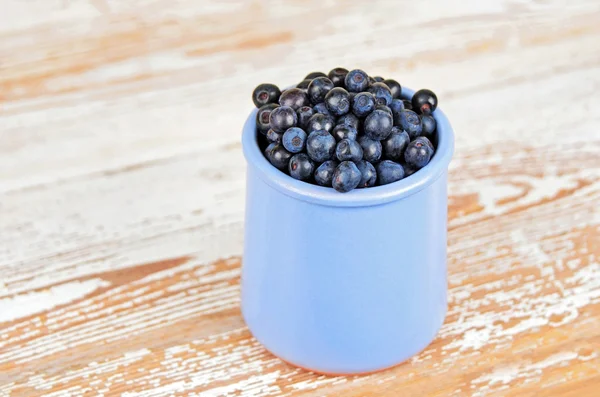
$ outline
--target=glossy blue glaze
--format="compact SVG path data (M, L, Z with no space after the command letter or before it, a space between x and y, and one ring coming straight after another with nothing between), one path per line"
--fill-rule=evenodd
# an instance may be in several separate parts
M345 193L295 180L274 168L264 157L257 145L255 137L255 111L250 115L243 131L243 149L248 163L244 254L242 272L242 313L251 332L268 350L290 363L319 372L341 374L361 373L379 370L401 362L422 350L432 341L443 322L447 307L446 245L447 241L447 169L453 153L454 139L452 128L440 109L433 113L437 121L439 137L438 149L430 164L415 174L392 184Z

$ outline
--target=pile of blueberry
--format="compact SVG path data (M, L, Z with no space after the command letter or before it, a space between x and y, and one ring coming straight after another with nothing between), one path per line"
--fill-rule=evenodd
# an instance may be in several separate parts
M261 84L255 88L251 98L258 109L256 121L259 144L272 165L296 179L336 189L340 192L347 192L357 188L370 187L392 183L412 174L427 165L434 154L437 141L435 120L432 115L437 106L437 97L432 91L425 89L417 91L410 100L401 100L402 88L396 80L368 76L364 71L357 69L350 71L343 68L335 68L327 75L320 72L311 73L295 87L282 91L274 84Z

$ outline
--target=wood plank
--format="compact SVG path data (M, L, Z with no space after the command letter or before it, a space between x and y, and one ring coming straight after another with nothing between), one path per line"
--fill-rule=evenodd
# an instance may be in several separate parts
M468 1L451 4L380 2L371 6L338 1L273 2L207 1L7 1L0 18L0 395L106 395L150 396L170 394L213 396L344 395L519 396L594 396L599 386L600 266L600 113L600 52L596 52L600 13L597 1L589 0L567 5L560 1ZM449 221L450 313L437 339L422 354L391 370L363 377L324 377L291 367L266 352L250 335L239 314L239 272L242 243L245 166L239 143L240 128L251 107L248 94L258 82L292 83L312 69L328 70L338 64L360 67L375 75L393 76L408 86L434 88L457 133L457 153L451 167Z

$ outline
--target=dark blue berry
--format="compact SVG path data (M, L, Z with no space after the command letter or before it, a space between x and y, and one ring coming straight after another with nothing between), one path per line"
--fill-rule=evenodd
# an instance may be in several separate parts
M405 177L407 177L413 174L419 170L414 169L414 168L407 166L409 165L404 165L406 166L403 166L405 171Z
M341 124L337 124L333 129L332 134L338 142L344 139L356 140L358 135L357 131L354 127Z
M383 82L384 80L384 78L379 76L374 76L373 79L375 82Z
M320 163L331 159L335 151L336 144L336 140L330 133L325 130L311 132L307 140L306 149L308 156L314 161Z
M404 178L404 170L402 165L390 160L384 160L377 164L376 168L379 185L384 185L398 181Z
M388 106L380 104L377 104L375 107L376 110L382 110L386 112L391 116L393 121L393 113L391 109Z
M388 106L391 102L393 98L390 90L388 86L382 82L376 82L369 87L369 91L374 95L376 103Z
M352 113L346 113L348 114L342 116L337 120L337 124L339 125L343 125L350 126L358 130L359 126L359 119Z
M375 108L376 103L375 98L371 93L367 92L356 93L352 102L352 113L358 117L365 117L372 112Z
M355 92L349 92L349 97L351 106L352 108L352 104L357 93Z
M362 147L354 140L347 139L343 139L337 144L336 149L336 156L339 161L352 161L356 162L361 160L363 155Z
M404 108L410 110L412 110L413 109L412 104L410 100L403 99L402 101L404 105Z
M344 88L340 87L335 87L329 91L325 97L325 104L329 110L332 115L337 116L341 116L348 113L350 110L350 101L348 92Z
M351 71L346 75L345 82L346 89L351 92L361 92L366 90L369 84L368 75L363 71L359 69L356 69Z
M281 92L276 85L272 84L265 83L257 86L254 90L252 95L252 99L256 107L259 108L267 104L272 103L277 103L278 100L281 94Z
M313 106L314 113L319 113L328 115L332 115L331 114L329 110L324 102L322 102Z
M344 68L339 67L334 69L333 69L329 72L328 76L331 81L333 82L334 86L339 87L345 87L345 78L348 73L348 70Z
M297 123L297 115L294 109L290 107L286 106L281 106L272 110L270 114L270 127L276 132L281 133L285 132L289 128L294 127Z
M437 96L431 90L425 89L421 89L414 94L412 98L412 105L413 109L422 114L428 114L432 113L436 109L438 102Z
M276 104L268 104L263 106L259 109L257 113L256 120L257 129L261 134L266 134L270 128L270 115L273 110L280 106Z
M307 136L306 132L300 128L296 127L292 127L285 131L282 137L282 143L286 150L292 153L298 153L304 150L306 144Z
M433 149L425 142L421 140L415 140L410 142L404 154L404 158L407 165L417 170L422 168L428 164L430 160L433 153Z
M289 160L291 158L292 154L287 151L281 144L272 143L265 149L265 155L272 165L281 170L284 171L287 169Z
M332 116L319 113L315 113L309 120L307 124L306 132L310 134L311 132L320 130L324 130L328 132L332 131L335 124L335 120Z
M298 122L297 123L300 128L305 129L307 128L308 120L314 115L315 111L309 106L304 106L300 108L297 111Z
M293 108L295 111L301 107L309 105L309 101L306 93L302 89L298 88L291 88L282 92L279 98L279 104L282 106L287 106Z
M403 155L406 148L410 142L410 137L406 132L401 130L397 127L393 127L392 132L388 138L383 142L383 146L384 152L387 158L398 162L403 159Z
M401 85L395 80L391 79L387 79L383 81L389 88L393 98L395 99L400 97L402 92L402 90Z
M312 72L307 75L306 76L304 79L308 79L311 80L320 77L327 77L327 75L322 72Z
M389 107L391 109L394 120L396 120L400 111L404 110L404 103L399 99L393 99Z
M430 140L426 137L424 136L420 136L416 138L415 137L414 141L419 141L425 144L431 149L432 153L432 156L435 150L434 146Z
M324 162L316 169L314 174L314 178L317 184L322 186L331 187L332 185L333 176L334 172L338 165L338 162L334 160L329 160Z
M369 162L364 160L359 160L361 161L356 162L356 165L359 170L361 174L361 179L359 183L358 188L371 187L375 185L377 179L377 175L375 167Z
M437 125L436 121L432 115L426 115L428 114L421 116L423 128L422 131L422 136L428 137L427 138L432 141L435 141L435 134Z
M358 141L361 146L363 150L363 159L369 162L374 163L378 162L382 155L382 145L380 141L371 139L366 136L361 136Z
M347 192L352 190L357 187L361 180L362 175L355 164L350 161L342 161L336 168L333 176L332 185L334 189L340 192Z
M305 153L301 153L293 155L289 161L288 169L290 176L296 179L301 180L308 180L312 177L314 170L314 163L310 159Z
M306 92L310 83L313 80L305 79L296 85L296 89L297 88L304 90Z
M411 110L406 109L398 113L398 117L394 120L394 124L401 128L408 133L411 139L413 139L421 134L422 130L422 124L421 119L418 114Z
M307 93L309 100L312 104L317 104L323 102L325 99L325 95L334 88L333 82L327 77L318 77L313 79L310 83L308 87Z
M282 135L283 134L278 133L271 129L269 129L266 135L266 137L270 144L271 143L281 143Z
M365 120L364 125L364 131L367 136L372 139L379 140L383 140L387 138L391 132L393 124L392 120L392 116L386 112L382 110L375 110L369 114Z

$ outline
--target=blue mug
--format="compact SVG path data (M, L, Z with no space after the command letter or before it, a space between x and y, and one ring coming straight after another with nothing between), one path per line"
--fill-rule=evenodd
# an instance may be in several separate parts
M416 173L400 181L383 186L355 190L345 193L296 180L273 167L263 155L256 141L255 109L250 115L244 127L242 139L243 151L248 164L245 221L245 236L241 283L242 314L250 331L270 352L293 365L324 374L361 374L388 368L404 361L424 349L434 338L443 323L447 309L447 172L454 148L454 135L448 120L440 109L433 112L437 122L438 148L430 163ZM414 92L403 88L404 98L411 98Z

